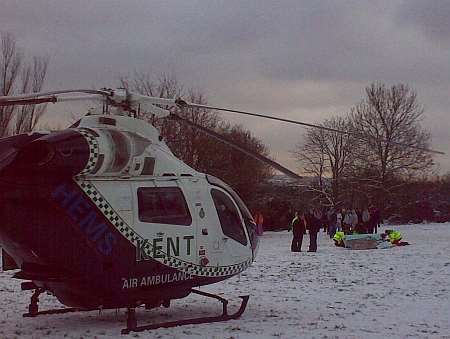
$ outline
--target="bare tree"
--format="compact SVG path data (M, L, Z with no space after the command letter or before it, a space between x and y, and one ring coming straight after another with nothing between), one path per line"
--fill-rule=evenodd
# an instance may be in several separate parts
M0 92L2 96L35 92L37 92L41 90L45 80L49 58L33 56L31 63L27 63L22 52L17 46L16 41L13 35L9 33L1 33L0 70ZM8 106L0 107L0 137L8 135L12 133L21 133L31 131L45 112L46 105L28 105L19 107L15 106Z
M185 162L189 165L198 169L199 159L205 156L205 150L209 140L199 131L195 127L181 125L177 122L166 119L160 119L158 120L151 116L146 116L144 112L141 118L145 119L160 129L161 132L172 151ZM207 104L205 97L202 93L191 88L186 90L173 75L163 73L158 77L153 77L147 73L145 74L136 74L131 78L126 78L122 77L120 80L122 86L131 90L145 95L168 98L175 98L182 97L190 102L198 104ZM218 115L209 110L198 108L176 108L174 113L197 124L210 129L217 129L219 122Z
M328 169L328 165L326 162L324 151L324 142L325 134L323 130L309 129L306 134L304 141L296 145L296 149L292 153L300 164L302 171L307 175L317 178L319 188L323 190L323 183L324 177Z
M196 128L191 126L181 125L176 122L167 121L163 130L165 136L170 139L178 142L174 146L178 151L184 161L195 168L202 171L208 169L203 167L204 161L208 156L208 148L211 147L211 139ZM199 108L185 108L177 110L176 114L201 126L215 131L220 125L220 120L217 114L210 110ZM206 105L207 103L205 96L200 92L193 89L189 89L184 97L190 102ZM168 134L169 131L173 132L174 124L178 127L176 133Z
M154 119L154 117L144 115L140 117L147 120L159 129L173 153L187 164L199 171L215 175L229 183L247 200L254 198L252 194L260 182L270 174L266 167L257 161L231 149L226 145L202 133L199 129L168 119ZM148 74L136 74L132 77L122 77L120 81L122 86L136 92L146 95L169 98L182 97L188 101L196 104L207 105L206 96L200 91L182 86L173 75L163 74L157 78ZM173 109L177 115L196 124L221 134L248 149L263 155L269 155L266 147L248 131L239 126L233 126L222 121L216 113L208 109L185 107Z
M355 132L367 137L367 142L362 143L355 154L359 155L355 160L355 170L360 173L369 186L378 190L378 199L379 203L386 201L386 195L396 188L395 177L406 177L421 174L433 167L433 160L431 154L423 149L429 147L431 139L430 134L422 128L420 124L423 114L423 108L418 102L416 92L403 84L395 85L389 88L379 83L374 83L366 88L366 98L353 109L351 116L352 124Z
M341 203L341 186L351 162L352 154L352 149L356 140L350 135L320 129L309 129L303 142L298 143L292 153L299 162L304 173L313 176L317 179L317 187L310 187L324 197L330 204L335 205ZM345 131L349 130L350 125L348 118L338 117L332 117L320 125L327 128Z
M16 80L19 74L23 56L16 47L16 42L13 36L9 33L5 33L1 35L0 75L1 79L0 86L0 91L2 96L7 96L13 93ZM9 131L8 128L13 116L14 110L14 106L5 106L0 108L0 137L7 135Z
M45 80L49 58L47 57L40 57L34 56L32 65L28 65L22 69L22 79L21 77L22 84L21 93L35 93L41 91L43 85ZM36 126L37 123L45 112L46 108L46 104L42 104L40 105L28 105L22 106L17 110L14 133L17 134L27 132L33 130Z
M209 144L204 150L204 156L202 162L208 164L207 172L219 177L224 180L237 190L243 199L250 202L254 205L255 193L260 184L273 175L271 168L237 150L231 148L223 143L210 139ZM248 130L240 125L232 125L228 123L221 123L220 127L217 131L229 140L254 153L267 157L269 156L268 148Z

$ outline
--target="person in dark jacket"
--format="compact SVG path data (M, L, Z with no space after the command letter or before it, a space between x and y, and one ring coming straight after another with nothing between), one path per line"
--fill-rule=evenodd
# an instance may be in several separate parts
M307 220L307 227L309 231L310 238L310 242L308 252L316 252L317 250L317 233L319 232L321 224L322 215L320 211L316 209L314 209L309 212Z
M328 225L328 233L330 238L333 238L334 234L335 236L337 225L337 215L334 209L330 208L327 213Z
M329 232L329 222L327 217L327 213L324 209L323 211L321 211L321 218L319 230L320 233L320 228L323 227L325 233Z
M299 214L297 211L294 218L291 223L291 228L293 232L293 238L291 246L291 251L294 252L301 252L301 248L303 239L303 236L305 232L306 225L304 216Z
M371 220L373 224L374 232L377 233L379 226L380 228L381 219L381 215L380 211L377 207L373 207L371 211L370 212L371 216Z

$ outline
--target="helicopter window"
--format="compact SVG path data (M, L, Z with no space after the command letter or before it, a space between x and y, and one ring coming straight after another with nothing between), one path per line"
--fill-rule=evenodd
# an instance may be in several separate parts
M104 117L100 117L99 119L99 123L102 124L110 125L115 126L116 124L116 120L111 118Z
M150 140L144 138L134 133L128 132L124 132L129 138L131 141L133 145L133 156L138 156L144 153L145 149L151 144Z
M153 175L154 171L155 162L155 158L151 157L145 157L144 161L144 165L143 169L141 173L143 175Z
M251 214L245 204L236 192L227 184L221 180L211 175L207 174L206 176L209 183L216 186L220 187L226 191L230 194L237 204L245 220L246 219L253 219Z
M256 225L250 212L243 201L235 191L228 185L221 180L211 175L207 174L206 176L209 183L216 186L219 186L230 194L237 204L242 214L250 241L253 249L256 249L258 241L256 234Z
M190 226L192 222L192 218L188 209L186 201L181 190L177 187L142 187L137 190L138 196L139 220L143 222L168 224L183 225Z
M219 190L213 188L211 191L212 198L217 211L221 226L224 234L229 237L235 240L244 245L247 245L247 240L244 229L242 224L237 210L235 206L231 200L226 194Z
M126 136L122 133L118 131L114 130L108 130L111 137L112 142L114 151L113 150L114 157L113 162L107 172L120 172L127 164L129 160L130 156L130 149L128 140Z

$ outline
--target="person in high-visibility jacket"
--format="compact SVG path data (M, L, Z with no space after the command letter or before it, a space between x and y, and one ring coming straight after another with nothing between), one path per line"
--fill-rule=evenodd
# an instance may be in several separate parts
M400 232L394 230L388 233L388 235L389 241L393 244L399 243L402 238L402 236Z
M395 230L386 230L386 231L388 238L392 245L401 246L409 245L409 243L408 242L400 241L402 240L402 236L400 232Z
M337 231L333 237L334 242L336 246L340 247L344 247L345 245L344 246L345 233L342 231Z

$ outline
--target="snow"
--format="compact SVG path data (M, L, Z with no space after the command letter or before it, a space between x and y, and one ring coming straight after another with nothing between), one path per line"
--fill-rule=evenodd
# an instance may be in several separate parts
M450 223L395 226L412 246L360 251L354 251L335 247L323 232L319 234L318 253L290 253L291 232L268 232L262 237L257 259L253 266L239 276L200 289L231 298L230 306L234 312L239 302L238 295L251 294L247 309L240 319L219 323L195 325L130 334L129 337L180 338L407 338L450 338ZM24 318L20 315L26 311L31 291L20 292L20 281L11 278L11 272L2 272L0 276L0 338L102 338L121 337L120 331L125 325L125 310L79 313ZM174 301L170 309L137 310L139 324L161 321L169 321L177 318L220 314L221 304L192 294L185 299ZM46 307L59 307L58 303L52 296L42 295L40 305L42 310ZM307 235L303 243L303 250L307 249L309 240Z

